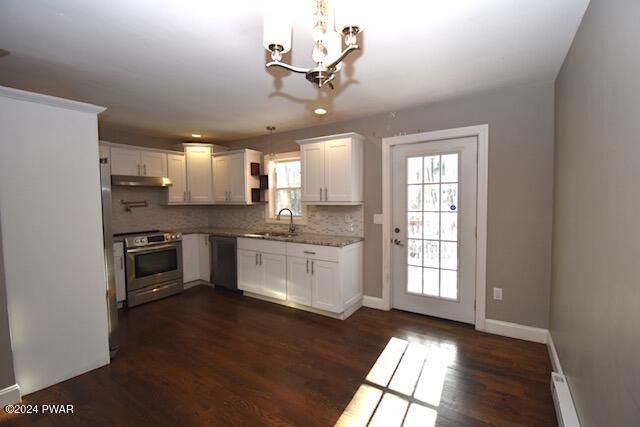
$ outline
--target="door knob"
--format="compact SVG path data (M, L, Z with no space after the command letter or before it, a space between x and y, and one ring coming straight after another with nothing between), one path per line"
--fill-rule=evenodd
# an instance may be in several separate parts
M404 246L400 240L399 239L395 239L394 238L393 243L396 245L400 246Z

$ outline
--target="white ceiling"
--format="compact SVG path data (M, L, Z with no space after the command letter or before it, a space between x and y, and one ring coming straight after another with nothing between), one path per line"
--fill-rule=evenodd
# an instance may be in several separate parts
M11 53L0 58L0 84L94 103L108 107L103 119L109 124L137 128L156 135L186 137L193 132L201 133L208 139L232 139L266 133L264 126L274 124L280 131L385 112L521 82L555 78L585 10L589 0L418 0L368 1L362 14L367 26L361 37L363 50L349 60L334 91L316 89L300 75L264 69L267 54L262 47L262 8L272 0L193 0L189 1L165 0L1 0L0 5L0 48ZM300 14L294 26L292 57L294 65L311 66L309 0L295 0L295 11ZM328 107L330 114L320 120L310 112L319 104Z

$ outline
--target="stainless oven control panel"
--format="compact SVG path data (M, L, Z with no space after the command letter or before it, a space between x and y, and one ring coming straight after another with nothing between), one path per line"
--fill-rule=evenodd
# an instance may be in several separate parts
M157 233L159 234L140 235L127 237L125 240L125 246L129 248L136 247L142 247L180 241L182 237L181 233Z

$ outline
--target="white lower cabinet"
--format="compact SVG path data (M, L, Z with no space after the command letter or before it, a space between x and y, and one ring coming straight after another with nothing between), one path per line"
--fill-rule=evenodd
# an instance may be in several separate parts
M362 243L359 242L342 248L239 238L238 243L238 285L239 289L256 294L335 314L342 314L362 300Z
M202 234L186 234L182 236L183 281L185 283L187 283L199 280L210 281L210 261L208 235Z
M198 234L188 234L182 236L182 249L183 271L183 282L188 283L194 281L199 280L200 276L199 255L199 249Z
M311 306L311 286L310 269L311 261L308 259L293 257L287 257L287 300L296 303Z
M114 274L116 289L116 298L117 302L123 302L126 298L126 287L125 264L124 245L121 241L113 244L114 266Z

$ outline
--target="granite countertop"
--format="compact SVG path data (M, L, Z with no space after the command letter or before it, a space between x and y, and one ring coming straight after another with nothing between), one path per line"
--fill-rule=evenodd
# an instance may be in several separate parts
M179 232L183 234L206 234L223 237L237 237L270 240L294 243L298 243L337 247L343 247L365 240L361 237L347 236L340 236L306 233L300 233L293 235L277 236L254 234L265 232L265 230L253 230L233 228L218 228L203 227L199 228L189 228L172 230L170 231Z

